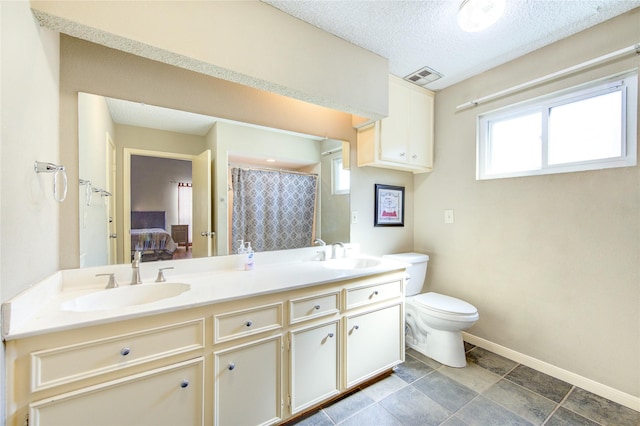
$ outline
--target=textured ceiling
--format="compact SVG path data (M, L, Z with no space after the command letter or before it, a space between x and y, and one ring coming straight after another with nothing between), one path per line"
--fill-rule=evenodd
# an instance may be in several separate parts
M640 6L640 0L507 0L504 14L495 25L479 33L467 33L458 28L456 15L462 0L395 1L381 0L321 0L299 1L261 0L284 12L357 45L389 59L390 73L404 77L426 66L444 75L444 77L425 86L433 90L439 90L492 68Z

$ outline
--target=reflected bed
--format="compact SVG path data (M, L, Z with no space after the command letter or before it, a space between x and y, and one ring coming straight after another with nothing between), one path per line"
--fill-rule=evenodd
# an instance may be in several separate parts
M142 261L168 260L173 258L173 254L177 248L177 245L166 228L166 211L131 211L131 244L132 260L135 251L142 251Z

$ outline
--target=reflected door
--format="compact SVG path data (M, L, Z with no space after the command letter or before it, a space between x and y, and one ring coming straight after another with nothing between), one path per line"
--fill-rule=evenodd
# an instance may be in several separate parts
M213 239L211 210L212 202L211 173L211 151L208 149L192 160L192 201L193 205L192 214L193 232L192 253L193 257L205 257L213 255L212 248L213 247L212 240Z
M117 259L116 208L116 148L109 134L107 132L106 139L107 167L107 174L106 178L107 186L106 190L112 195L107 198L107 229L108 235L107 242L108 264L118 264Z

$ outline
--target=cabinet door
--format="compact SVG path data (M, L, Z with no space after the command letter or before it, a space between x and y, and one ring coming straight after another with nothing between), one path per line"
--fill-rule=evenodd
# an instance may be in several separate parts
M215 353L215 388L214 392L215 406L215 424L220 426L229 425L257 425L274 423L281 419L282 404L281 391L281 367L282 337L278 336L239 346Z
M290 369L291 409L292 415L331 396L339 393L339 348L338 321L331 323L291 332Z
M402 305L400 304L365 313L347 317L345 334L346 338L347 367L346 376L348 387L375 375L402 362L404 351L403 314Z
M199 425L203 425L203 358L196 359L83 389L58 396L31 404L30 424L46 426L52 425L105 426L147 425L152 426Z
M408 154L407 149L408 129L407 124L410 105L408 103L408 90L393 79L389 79L389 116L382 120L380 126L380 159L398 163L406 163Z
M433 117L434 99L432 95L428 93L413 90L408 102L409 106L408 123L408 134L409 156L408 161L413 165L427 168L431 168L433 164Z

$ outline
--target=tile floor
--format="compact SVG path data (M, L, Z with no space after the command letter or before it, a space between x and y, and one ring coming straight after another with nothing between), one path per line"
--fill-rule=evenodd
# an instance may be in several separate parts
M407 349L406 360L390 376L299 420L297 426L378 426L441 425L445 426L532 425L562 426L567 425L603 425L640 426L640 413L616 403L478 347L466 344L468 365L463 369L451 368L438 363L411 349Z

